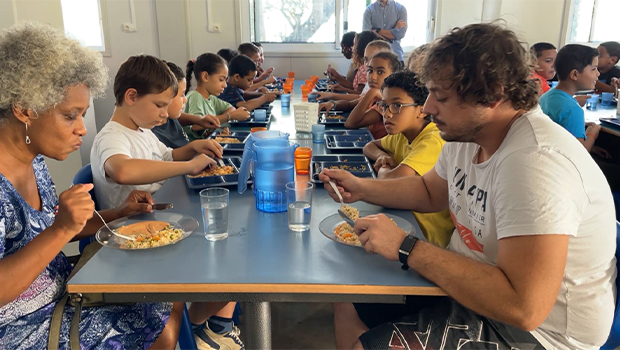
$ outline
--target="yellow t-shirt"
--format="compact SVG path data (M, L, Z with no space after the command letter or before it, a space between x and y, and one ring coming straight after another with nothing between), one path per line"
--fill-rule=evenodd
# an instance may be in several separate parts
M389 135L381 139L381 145L384 150L391 154L395 161L400 164L404 164L408 166L421 176L433 168L438 159L445 141L440 136L439 131L435 124L430 122L410 144L404 134ZM449 242L454 229L454 225L448 210L436 213L421 213L413 212L414 215L427 240L434 244L445 248Z

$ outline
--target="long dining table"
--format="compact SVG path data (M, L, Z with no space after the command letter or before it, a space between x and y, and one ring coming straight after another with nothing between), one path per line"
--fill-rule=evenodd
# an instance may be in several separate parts
M287 213L268 213L257 210L252 188L240 194L235 186L230 187L229 220L229 238L214 242L205 239L198 191L188 188L183 176L168 179L154 196L155 202L173 202L174 208L170 211L194 217L201 225L192 235L174 245L146 250L122 250L103 248L68 282L68 293L102 293L107 302L172 301L200 302L217 301L235 301L243 303L245 339L247 349L271 349L271 302L317 302L404 303L407 296L418 295L445 295L444 291L412 270L403 271L398 263L366 252L363 248L345 245L329 239L320 232L319 223L325 218L336 213L339 205L330 198L322 184L317 184L313 194L310 230L303 232L289 232ZM288 132L291 140L303 146L312 147L314 155L330 153L324 144L312 143L310 133L295 133L293 107L301 101L300 83L296 82L290 108L282 108L279 100L274 101L270 129ZM391 210L364 203L354 203L363 212L388 213L402 217L411 223L417 237L424 238L411 211ZM308 175L297 175L297 181L309 181Z

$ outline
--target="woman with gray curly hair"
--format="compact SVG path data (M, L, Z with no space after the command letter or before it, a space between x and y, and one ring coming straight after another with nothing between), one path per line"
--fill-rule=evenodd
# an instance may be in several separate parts
M62 32L47 25L25 23L0 32L0 155L0 276L3 286L0 292L0 349L47 348L53 310L64 292L71 267L61 250L67 242L92 235L103 223L93 218L94 204L89 194L92 184L74 186L57 197L54 186L42 156L63 160L79 148L86 131L82 118L88 108L91 95L97 97L102 96L108 80L107 70L99 54L83 47L77 41L66 38ZM132 306L109 305L82 309L79 331L70 336L69 326L75 310L72 306L65 306L57 342L61 349L70 348L70 340L79 342L81 349L169 348L174 350L178 335L182 304L139 303ZM100 212L106 221L151 210L152 199L148 193L133 191L120 207Z

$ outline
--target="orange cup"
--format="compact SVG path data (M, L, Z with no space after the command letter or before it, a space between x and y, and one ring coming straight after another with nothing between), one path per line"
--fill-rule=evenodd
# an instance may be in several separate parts
M293 84L291 83L283 83L283 92L286 94L291 93L291 92L293 89Z
M294 78L286 78L285 81L287 83L293 84L294 82Z
M312 92L312 86L304 85L301 86L302 98L307 98L308 95L311 90Z
M295 151L294 158L295 156L295 166L297 174L309 174L310 161L312 156L312 149L307 147L298 147Z
M289 72L288 73L288 78L294 78L295 76L295 72L291 71Z
M314 83L313 80L314 79L305 79L305 84L310 86L311 85Z
M251 133L262 131L267 131L267 128L265 127L254 127L250 129Z
M318 83L319 77L315 75L314 75L310 77L312 78L311 79L315 85Z

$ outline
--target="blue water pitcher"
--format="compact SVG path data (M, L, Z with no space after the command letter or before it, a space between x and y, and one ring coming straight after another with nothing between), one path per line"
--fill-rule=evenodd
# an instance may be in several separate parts
M246 143L243 154L238 187L239 193L243 193L247 188L247 181L252 171L254 186L254 191L257 209L266 212L286 212L286 183L294 181L294 152L298 145L288 141L289 134L276 131L264 131L253 133Z

